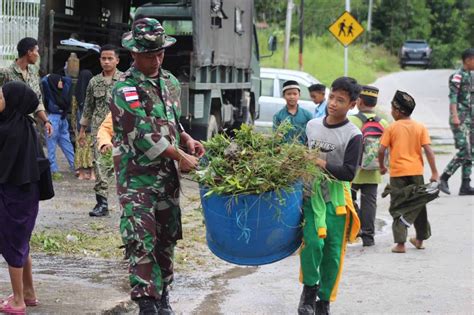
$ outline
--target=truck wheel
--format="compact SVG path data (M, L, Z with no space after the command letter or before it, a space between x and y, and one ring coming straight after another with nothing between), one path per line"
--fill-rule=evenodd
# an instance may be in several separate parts
M217 120L216 115L211 115L209 119L209 121L207 131L207 140L211 139L211 138L219 132L219 125Z

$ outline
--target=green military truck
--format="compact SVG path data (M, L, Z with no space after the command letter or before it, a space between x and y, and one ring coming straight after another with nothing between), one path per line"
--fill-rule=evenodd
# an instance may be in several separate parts
M166 50L163 68L169 70L180 80L182 89L181 98L182 113L181 121L186 130L196 139L207 139L216 133L225 130L231 130L243 123L252 123L259 115L260 78L259 53L256 30L254 24L254 0L107 0L80 1L76 0L42 0L39 34L40 42L40 52L42 57L41 68L44 73L60 72L71 52L75 52L81 61L81 69L90 69L94 74L100 71L97 51L90 44L102 45L109 43L120 47L121 34L128 30L133 19L144 17L153 17L160 21L168 34L178 39L177 43ZM132 61L128 51L122 50L119 69L126 70ZM85 43L82 48L74 44L74 39Z

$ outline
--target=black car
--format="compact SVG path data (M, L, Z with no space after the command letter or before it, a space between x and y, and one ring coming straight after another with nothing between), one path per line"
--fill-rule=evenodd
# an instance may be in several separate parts
M419 66L427 68L429 67L431 59L431 54L432 50L426 40L406 40L400 50L399 59L400 57L400 66L403 68L408 65L413 66Z

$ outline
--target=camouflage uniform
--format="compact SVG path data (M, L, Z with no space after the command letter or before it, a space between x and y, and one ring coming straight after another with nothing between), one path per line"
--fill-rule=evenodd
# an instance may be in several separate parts
M40 86L40 82L39 69L34 65L28 65L28 76L25 78L20 68L16 63L15 60L8 68L4 68L0 69L0 87L4 85L6 82L13 81L20 81L26 83L38 96L39 104L35 112L36 113L40 111L45 111L45 108L43 102L42 94ZM33 117L33 114L30 115Z
M80 122L81 125L86 126L91 126L91 134L95 140L99 128L109 111L109 105L111 97L111 92L113 87L123 73L118 70L116 70L110 82L106 80L102 73L93 77L89 83L86 92L86 97L84 103L84 110ZM100 162L101 155L94 141L93 147L95 172L96 180L94 188L96 194L107 198L108 192L108 182L105 167Z
M110 106L114 126L113 155L119 200L123 211L120 223L120 230L125 249L125 254L129 261L130 283L132 288L131 297L135 300L141 297L147 296L159 299L162 286L173 282L173 258L176 241L182 238L181 215L179 204L179 175L174 161L160 156L170 144L177 147L182 130L176 119L180 116L180 85L177 79L168 71L161 69L158 78L148 78L132 66L121 78L112 92L113 99Z
M473 112L474 108L473 104L474 100L472 95L474 92L472 77L470 71L461 68L449 77L449 86L450 92L449 94L450 104L457 104L457 111L461 124L456 129L450 119L450 126L454 136L455 146L458 151L454 157L445 168L444 173L450 176L455 173L458 168L462 165L462 179L469 179L471 174L473 149L474 137L473 129L474 125L473 122L474 116Z

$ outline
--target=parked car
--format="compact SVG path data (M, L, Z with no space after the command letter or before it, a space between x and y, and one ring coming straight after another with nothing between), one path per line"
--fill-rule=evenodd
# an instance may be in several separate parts
M408 65L415 66L421 66L427 68L430 66L432 50L426 40L406 40L400 50L399 57L400 61L400 66L403 68Z
M274 114L286 105L285 99L282 96L282 87L284 82L288 80L294 80L298 82L301 88L301 92L300 96L299 105L312 113L314 113L316 106L310 97L308 89L309 85L320 83L316 78L305 72L292 70L272 68L261 68L260 77L261 75L261 95L259 99L260 109L260 113L259 117L255 122L256 129L262 131L269 131L272 127ZM348 113L353 114L357 113L357 109L355 108ZM326 92L326 99L329 95L329 90L327 87Z

